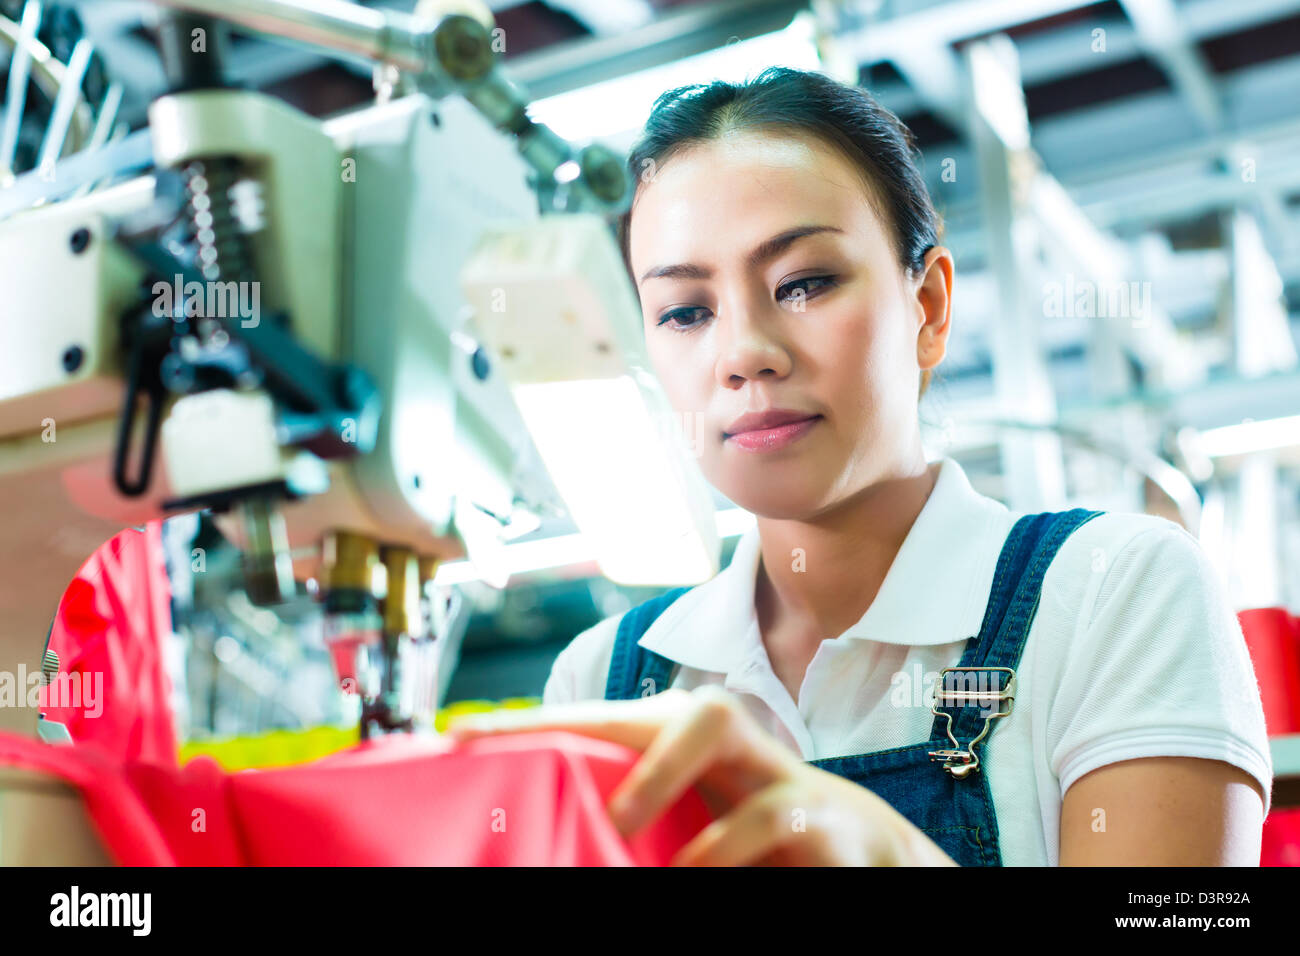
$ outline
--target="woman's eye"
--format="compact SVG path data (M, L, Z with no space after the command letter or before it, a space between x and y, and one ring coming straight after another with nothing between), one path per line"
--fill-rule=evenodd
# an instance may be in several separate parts
M680 331L686 331L696 326L684 324L697 314L705 313L709 310L702 307L692 307L673 310L663 314L658 320L657 325L661 326L671 321L677 323L672 327Z
M777 299L782 302L791 301L796 302L814 297L834 285L836 280L836 276L810 276L790 281L777 288Z

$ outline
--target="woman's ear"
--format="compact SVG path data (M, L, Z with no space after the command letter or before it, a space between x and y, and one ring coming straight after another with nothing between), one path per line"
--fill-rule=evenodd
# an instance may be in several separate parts
M922 369L933 369L944 359L950 327L951 301L954 271L954 261L951 252L946 247L934 246L926 253L920 273L913 281L918 328L917 355L918 366Z

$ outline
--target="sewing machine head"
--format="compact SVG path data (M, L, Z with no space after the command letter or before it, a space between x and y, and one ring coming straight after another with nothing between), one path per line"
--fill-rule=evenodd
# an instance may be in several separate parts
M669 417L641 349L640 316L608 226L631 198L625 161L598 144L577 148L527 118L525 95L505 78L482 16L405 17L339 4L187 2L158 31L170 89L149 107L148 171L124 181L111 156L60 165L33 209L40 170L20 175L0 195L0 267L7 312L0 334L0 492L10 525L0 578L0 607L7 616L0 666L39 669L43 641L62 590L92 549L122 527L162 515L206 510L244 553L245 590L254 602L271 605L292 599L313 579L340 686L362 696L362 733L411 728L438 704L431 676L438 617L433 582L441 562L468 556L500 587L508 571L493 562L502 542L535 529L541 517L570 511L581 525L616 521L555 479L555 454L517 389L548 383L621 381L649 423ZM380 95L374 105L322 122L258 92L226 88L220 72L220 31L206 14L375 61ZM671 430L659 428L647 455L672 476L654 525L626 546L653 555L652 533L666 542L658 566L631 564L608 551L602 562L615 579L668 585L701 581L717 571L719 550L709 494ZM605 487L644 463L621 461L587 469Z

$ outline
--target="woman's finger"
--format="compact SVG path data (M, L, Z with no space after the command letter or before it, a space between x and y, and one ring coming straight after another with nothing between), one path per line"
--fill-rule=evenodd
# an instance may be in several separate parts
M734 776L742 779L745 793L784 778L784 765L771 758L758 735L751 732L750 718L727 692L707 685L690 694L690 704L673 720L665 725L616 789L609 803L610 814L621 833L628 837L667 810L714 765L725 759Z
M609 811L616 826L624 836L631 836L678 800L717 760L721 750L732 745L725 737L735 733L734 716L726 702L716 696L692 695L690 704L661 729L636 763L616 788L609 802Z
M780 782L758 791L739 803L733 810L708 825L674 855L671 861L672 866L740 866L754 864L770 855L797 835L795 812L798 803L797 788L792 783Z

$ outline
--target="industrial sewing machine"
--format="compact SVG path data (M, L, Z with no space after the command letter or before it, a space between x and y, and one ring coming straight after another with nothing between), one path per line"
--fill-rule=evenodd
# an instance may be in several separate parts
M504 542L533 530L541 517L567 512L593 543L603 571L618 582L670 585L701 582L718 571L719 549L712 504L644 357L639 311L608 225L632 194L623 158L599 145L574 146L528 118L526 97L502 72L489 15L404 16L336 2L168 0L159 43L171 90L149 106L148 168L127 179L112 167L127 149L87 151L14 177L0 167L0 292L0 669L39 673L50 622L66 585L94 548L123 528L159 516L207 509L243 551L246 591L259 604L283 602L309 577L318 582L324 634L342 687L362 697L362 735L410 729L438 703L427 666L437 653L434 577L441 562L468 556L499 587L506 582L494 560ZM374 62L380 80L375 104L322 122L265 95L224 86L214 18ZM0 776L0 829L23 814L63 817L69 848L60 858L94 856L75 795ZM28 24L12 24L11 86L43 61ZM77 63L68 63L55 109L61 139L76 122ZM631 458L602 430L614 413L645 426ZM35 735L38 715L21 708L0 711L0 729ZM598 508L594 490L614 496ZM644 508L647 487L659 507Z

